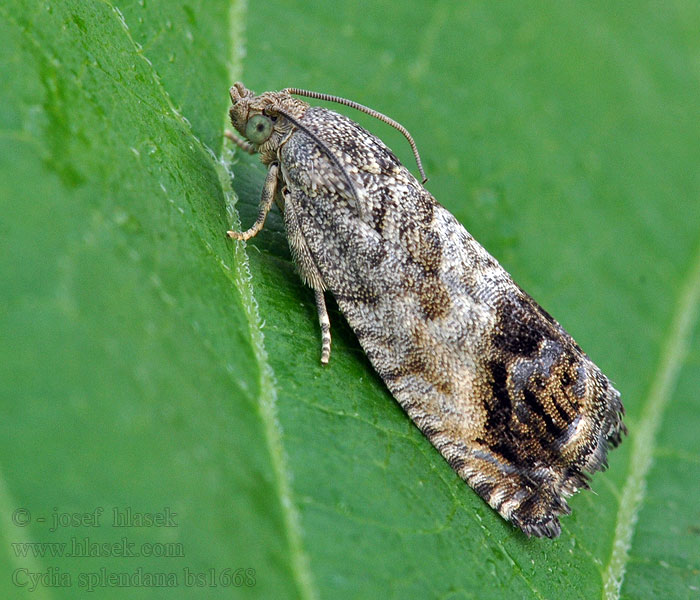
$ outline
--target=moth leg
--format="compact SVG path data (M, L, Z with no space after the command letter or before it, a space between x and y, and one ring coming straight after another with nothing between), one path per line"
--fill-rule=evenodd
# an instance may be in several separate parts
M321 331L322 344L321 357L321 364L328 364L330 356L331 345L330 322L325 302L324 294L323 290L315 289L314 291L319 320Z
M321 332L321 363L326 365L329 361L331 346L330 322L325 302L324 293L326 286L303 234L299 220L299 205L293 192L286 187L282 187L281 193L284 206L284 217L288 240L293 260L303 281L314 290L316 304Z
M253 237L262 229L267 215L272 205L275 196L279 167L276 163L272 163L269 168L265 182L263 187L258 216L252 227L243 232L227 231L227 235L231 238L244 241Z
M250 143L239 136L235 132L228 130L224 131L224 136L230 140L247 153L252 154L256 154L256 148Z

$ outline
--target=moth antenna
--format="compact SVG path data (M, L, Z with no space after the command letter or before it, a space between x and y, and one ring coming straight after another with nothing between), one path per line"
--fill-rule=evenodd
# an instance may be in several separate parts
M359 199L356 189L349 175L335 154L333 154L323 141L318 138L316 134L303 125L288 113L281 109L275 108L268 111L280 114L291 122L294 126L302 131L318 145L340 171L349 185L350 191L355 200L358 210L361 210Z
M283 90L290 94L298 95L325 101L333 102L345 105L365 113L393 127L403 134L411 146L419 171L422 177L422 183L425 184L427 180L416 144L413 138L406 128L396 121L385 115L373 109L353 101L340 97L297 88L287 88Z

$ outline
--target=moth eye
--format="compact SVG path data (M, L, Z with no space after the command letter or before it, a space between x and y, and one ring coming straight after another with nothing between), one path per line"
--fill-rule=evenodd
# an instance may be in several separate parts
M248 139L255 144L262 144L269 138L272 132L272 120L268 117L262 114L258 114L249 119L246 125L246 129L245 134Z

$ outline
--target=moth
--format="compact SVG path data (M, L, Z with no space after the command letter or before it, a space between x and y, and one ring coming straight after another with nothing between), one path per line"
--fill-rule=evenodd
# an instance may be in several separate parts
M229 237L247 241L260 231L274 201L282 210L290 251L300 276L314 291L321 332L321 363L328 363L331 349L330 323L323 294L330 291L377 372L406 413L457 473L494 509L528 535L557 537L561 530L558 517L571 512L565 498L588 486L590 474L607 467L607 449L618 445L625 430L620 394L559 323L516 284L508 273L421 184L382 141L342 114L310 104L296 96L335 101L375 116L400 130L409 141L425 184L422 166L413 138L401 125L381 113L346 99L293 88L257 95L238 82L231 89L230 119L237 132L226 134L246 152L258 153L267 170L256 222L245 232L227 231Z

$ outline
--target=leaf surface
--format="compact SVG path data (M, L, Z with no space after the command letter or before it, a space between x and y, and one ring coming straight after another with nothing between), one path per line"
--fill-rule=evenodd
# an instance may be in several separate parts
M3 431L0 437L0 529L7 566L0 581L4 597L71 598L93 580L100 597L423 598L696 598L700 587L699 416L700 194L697 103L700 11L691 1L630 7L550 2L535 7L512 3L274 1L241 6L225 2L32 3L13 0L0 7L0 95L0 244ZM430 179L428 188L542 305L565 326L622 391L631 436L610 457L610 470L593 478L593 491L575 496L558 541L527 539L493 512L461 481L400 410L366 360L352 332L331 301L333 348L329 366L319 364L320 339L313 298L295 274L276 208L262 232L244 246L224 239L225 229L249 225L255 218L265 168L250 156L220 161L228 86L239 77L255 91L295 86L341 95L378 109L403 123L416 139ZM22 556L15 543L81 541L86 537L101 543L167 544L182 556ZM175 513L177 526L112 529L112 509ZM177 587L117 586L88 577L104 573L176 573ZM385 139L408 166L413 162L406 140L385 125L343 108L344 112ZM88 513L103 507L100 526L49 527L54 514ZM30 594L27 573L53 569L71 576L70 586L42 585ZM225 576L240 568L255 568L255 585L234 586ZM32 522L20 527L12 519L18 507L30 511Z

